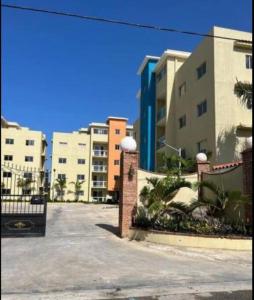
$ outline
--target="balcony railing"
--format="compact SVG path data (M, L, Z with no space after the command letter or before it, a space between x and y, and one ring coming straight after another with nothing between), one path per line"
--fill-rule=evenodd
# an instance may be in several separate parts
M158 138L157 143L157 149L161 148L165 146L164 141L165 143L165 136L160 136L162 137Z
M96 188L106 188L107 186L107 181L93 181L93 185L92 186Z
M107 166L103 165L93 165L93 171L96 172L107 172Z
M92 201L97 202L106 202L107 200L107 198L105 197L94 197L93 196Z
M157 115L157 121L159 121L165 117L166 115L166 107L162 107L158 110Z
M93 156L98 157L107 157L107 150L93 150Z

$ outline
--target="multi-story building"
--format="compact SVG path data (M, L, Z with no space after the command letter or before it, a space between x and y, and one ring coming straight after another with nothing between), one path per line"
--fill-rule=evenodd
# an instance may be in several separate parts
M37 187L41 186L43 182L45 169L46 151L47 144L45 135L40 131L31 130L26 127L21 127L17 122L10 122L1 117L1 171L3 187L1 192L7 195L12 193L13 195L15 188L17 194L17 182L11 177L15 176L18 178L33 178L37 175L38 179L34 185ZM23 193L29 194L29 190L27 189Z
M160 153L171 154L175 152L167 144L175 148L181 148L182 157L194 157L199 152L209 153L211 162L228 162L240 159L240 153L247 137L251 136L252 124L252 110L241 104L234 92L234 87L237 81L252 83L252 44L243 41L252 41L251 33L217 27L213 27L210 34L216 36L222 36L230 39L223 39L206 37L192 53L172 50L166 50L153 67L150 85L155 87L155 95L148 100L146 95L147 89L147 84L143 79L144 75L147 79L146 68L151 61L151 56L146 57L139 68L139 74L141 74L140 112L139 120L140 124L140 141L141 167L149 170L154 169L147 165L142 165L143 160L155 160L155 169L161 165ZM155 144L149 142L147 131L144 127L154 123L154 115L156 118L154 127L155 133ZM152 102L149 118L147 115L150 110L143 112L142 108ZM141 150L145 147L151 149L145 153Z
M52 142L52 163L51 198L58 198L61 196L63 200L72 200L77 199L77 192L79 201L106 201L106 199L119 200L120 151L120 141L127 135L132 135L133 130L133 126L127 124L127 118L109 117L106 123L91 123L88 128L82 128L78 131L67 133L54 132ZM61 190L54 188L57 184L58 180L65 178L66 186ZM79 186L79 190L75 189L75 184Z

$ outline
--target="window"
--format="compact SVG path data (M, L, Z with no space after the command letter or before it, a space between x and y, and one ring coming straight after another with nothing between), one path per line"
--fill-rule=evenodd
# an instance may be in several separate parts
M244 56L246 57L246 68L248 69L252 69L252 55L248 55Z
M120 145L119 144L115 144L115 150L119 150L120 149Z
M108 130L107 129L99 128L94 128L93 130L94 134L107 134L108 132Z
M186 82L184 82L179 88L179 97L181 97L185 95L186 93Z
M10 172L4 171L3 173L3 177L6 178L11 178L12 177L12 173Z
M120 133L120 129L115 129L115 134L119 135Z
M186 115L185 115L179 118L179 128L185 127L186 125Z
M77 176L77 180L85 180L85 175L83 174L78 174Z
M7 161L12 161L13 160L13 156L11 155L4 155L4 160Z
M126 136L132 136L132 132L131 131L127 131L126 134Z
M76 193L80 196L83 196L84 195L84 191L82 190L81 190Z
M28 172L25 172L23 176L25 179L32 179L32 173Z
M79 146L84 147L87 145L83 143L78 143Z
M78 164L85 164L85 159L78 159Z
M58 179L61 180L66 180L66 174L58 174Z
M22 195L31 195L31 189L22 189Z
M120 163L120 161L118 160L114 160L114 165L119 165Z
M200 79L206 72L206 62L203 63L196 69L197 73L197 78Z
M198 117L202 115L207 112L207 102L205 99L204 101L197 105L197 115Z
M33 156L25 156L25 162L33 162Z
M66 142L59 142L60 145L68 145L68 143Z
M14 139L8 138L6 138L5 143L8 144L14 144Z
M1 190L1 194L4 195L10 195L11 193L11 189L7 188L9 189L3 188Z
M64 164L66 164L67 160L66 158L59 158L58 162Z
M34 144L34 140L26 140L26 146L33 146Z
M120 176L119 175L115 175L114 178L115 181L118 181Z
M198 153L202 152L203 153L207 153L207 140L203 140L197 143L197 149Z

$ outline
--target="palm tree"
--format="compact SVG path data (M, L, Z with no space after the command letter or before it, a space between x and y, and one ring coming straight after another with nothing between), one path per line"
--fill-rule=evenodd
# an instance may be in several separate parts
M250 198L242 195L241 191L226 191L215 184L209 181L204 181L196 183L196 188L204 188L208 189L211 193L212 197L201 196L200 198L193 201L190 206L190 211L194 211L197 208L202 208L202 207L206 208L206 215L212 217L212 219L216 218L223 222L225 221L226 216L228 208L232 207L234 211L242 205L250 203Z
M58 178L57 180L56 178L56 183L54 185L55 190L56 188L57 194L60 194L61 200L62 201L63 201L64 191L64 190L66 187L66 178Z
M68 191L68 193L73 193L75 196L75 201L78 202L79 200L80 192L82 188L82 184L86 181L81 181L77 180L76 182L71 182L69 183L74 185L74 191Z
M19 178L17 182L17 187L22 188L22 190L27 190L25 191L31 190L29 191L35 190L35 188L30 186L32 185L31 184L35 182L32 178Z
M238 81L237 82L234 87L234 92L241 101L241 103L247 107L248 109L252 109L252 84L250 83Z
M176 216L180 217L188 215L189 211L189 207L183 203L173 201L173 199L179 190L179 189L183 187L187 187L191 188L191 183L186 181L179 177L176 178L168 176L166 178L160 179L155 177L153 178L147 179L147 181L150 185L143 187L140 193L140 199L146 210L151 219L152 224L161 217L165 215Z

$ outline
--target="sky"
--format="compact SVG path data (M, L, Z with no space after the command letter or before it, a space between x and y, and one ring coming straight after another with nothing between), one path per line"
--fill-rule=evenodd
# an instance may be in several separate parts
M136 94L140 86L140 80L137 71L145 55L152 55L159 56L167 49L172 49L192 52L203 38L199 37L167 32L162 32L84 20L74 18L17 10L2 7L2 114L7 120L17 122L21 125L36 130L44 131L49 145L48 156L51 151L50 143L53 131L70 132L86 126L92 122L105 122L108 116L128 117L130 125L137 119L139 111L139 105ZM252 31L252 0L156 0L45 0L2 0L2 4L9 4L39 8L128 21L138 23L150 24L184 30L208 33L213 26L218 26L246 31Z

